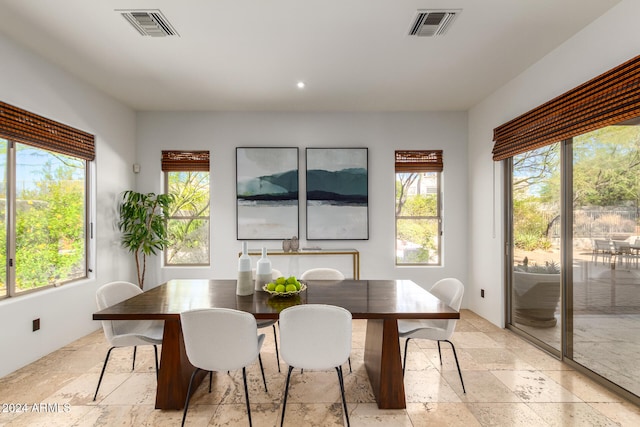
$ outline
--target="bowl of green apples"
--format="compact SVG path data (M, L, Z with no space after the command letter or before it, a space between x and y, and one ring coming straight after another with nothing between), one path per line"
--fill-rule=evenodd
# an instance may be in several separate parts
M263 286L263 290L273 296L284 297L288 297L296 295L305 290L307 286L303 283L298 280L295 276L291 276L287 278L282 276L268 283Z

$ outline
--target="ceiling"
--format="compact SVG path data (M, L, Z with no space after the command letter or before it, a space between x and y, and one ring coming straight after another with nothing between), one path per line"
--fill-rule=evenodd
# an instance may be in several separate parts
M0 0L0 32L136 110L287 111L456 111L468 109L526 69L616 4L619 0L217 0ZM159 9L180 35L171 37L142 37L115 9ZM433 38L411 37L408 33L418 9L451 9L463 9L445 35ZM304 90L296 87L298 80L306 83Z

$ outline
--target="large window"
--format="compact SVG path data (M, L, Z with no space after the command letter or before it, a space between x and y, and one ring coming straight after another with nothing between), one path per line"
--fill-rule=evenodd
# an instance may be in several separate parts
M430 150L428 151L396 151L395 170L395 178L396 194L395 198L396 234L396 265L441 265L441 205L440 188L442 165L442 150Z
M81 279L87 277L87 232L88 228L87 211L87 169L93 154L93 136L84 133L9 105L0 102L0 222L0 299Z
M168 223L168 227L170 244L165 251L165 265L178 266L209 265L210 261L209 190L209 152L163 151L163 169L165 177L167 193L174 195L175 201L172 206Z

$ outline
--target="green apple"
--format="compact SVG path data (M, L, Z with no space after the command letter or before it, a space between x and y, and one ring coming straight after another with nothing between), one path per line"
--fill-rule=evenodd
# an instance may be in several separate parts
M286 285L286 291L289 292L294 292L298 290L296 286L293 284L290 284Z

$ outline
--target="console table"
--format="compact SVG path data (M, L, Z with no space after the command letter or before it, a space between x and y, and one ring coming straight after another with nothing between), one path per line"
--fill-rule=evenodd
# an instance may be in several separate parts
M351 257L351 266L353 274L353 279L358 280L360 279L360 270L359 251L354 249L301 249L297 251L292 251L286 252L281 249L267 249L268 256L269 258L274 257L329 257L333 256L342 257ZM249 256L257 257L261 257L261 250L257 249L251 249L247 252ZM330 267L330 265L323 264L319 264L318 267ZM273 268L278 268L275 264ZM348 273L344 275L348 278Z

